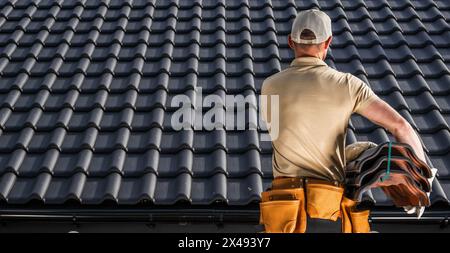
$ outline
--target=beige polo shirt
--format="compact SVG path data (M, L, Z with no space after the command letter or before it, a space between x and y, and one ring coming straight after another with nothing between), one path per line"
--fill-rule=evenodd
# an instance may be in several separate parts
M274 177L280 176L297 177L310 177L328 180L336 180L343 182L345 175L344 169L346 165L345 150L346 131L351 113L357 113L373 101L377 96L365 82L351 74L340 72L330 67L321 59L313 57L301 57L292 61L290 67L265 79L262 86L261 95L278 95L279 103L279 129L277 138L272 137L273 155L272 160ZM270 103L274 101L269 98L267 105L261 104L261 111L263 118L266 122L274 119L270 114L275 107ZM269 127L269 132L275 131Z

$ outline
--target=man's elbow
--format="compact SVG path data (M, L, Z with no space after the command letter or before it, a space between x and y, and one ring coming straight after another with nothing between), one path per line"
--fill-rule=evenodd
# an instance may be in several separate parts
M397 122L392 129L391 133L395 136L401 136L410 135L414 130L412 126L410 124L406 119L403 118Z

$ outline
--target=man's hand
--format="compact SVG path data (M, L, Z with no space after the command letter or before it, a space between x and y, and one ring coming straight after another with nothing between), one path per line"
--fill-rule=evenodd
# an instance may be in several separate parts
M419 158L426 163L426 161L424 153L423 148L418 135L409 123L396 111L387 103L381 99L378 98L373 101L360 112L361 115L368 119L372 122L383 127L389 131L395 138L399 142L405 143L410 145Z

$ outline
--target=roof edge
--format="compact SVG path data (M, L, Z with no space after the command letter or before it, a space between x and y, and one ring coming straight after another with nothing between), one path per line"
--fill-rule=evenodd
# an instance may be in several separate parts
M57 221L84 222L145 222L149 223L158 222L196 222L223 223L227 222L240 223L253 223L257 224L259 219L259 210L219 209L144 209L96 209L6 209L0 210L0 222L13 221ZM405 216L404 213L398 210L372 210L370 218L371 223L430 223L449 224L450 210L432 210L426 211L422 218L418 219L414 216Z

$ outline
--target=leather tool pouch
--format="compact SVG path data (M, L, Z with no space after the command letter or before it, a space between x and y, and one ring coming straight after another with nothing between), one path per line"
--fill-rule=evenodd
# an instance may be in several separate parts
M341 187L307 180L304 185L301 181L291 179L274 181L272 185L273 189L263 192L261 196L260 211L260 224L265 225L265 232L270 233L304 233L306 230L307 214L312 218L325 219L335 221L340 217L342 220L342 232L347 233L365 233L370 232L370 227L368 222L369 210L361 211L356 210L356 202L343 196L345 188Z
M343 198L341 205L342 233L370 233L370 225L368 220L370 212L369 210L357 211L356 208L356 202L348 198L344 197Z
M350 215L352 226L352 233L368 233L370 232L370 228L369 221L368 222L370 212L369 210L365 210L363 211L352 211L351 210Z
M260 224L264 225L266 233L304 233L306 229L306 221L304 189L302 188L294 188L292 189L278 189L262 192L262 201L260 204Z
M342 187L318 183L306 183L306 209L309 217L314 218L325 219L335 221L340 217L340 206L344 191Z

